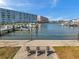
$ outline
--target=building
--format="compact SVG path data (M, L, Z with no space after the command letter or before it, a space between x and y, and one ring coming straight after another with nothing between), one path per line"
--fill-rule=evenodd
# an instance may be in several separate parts
M33 22L37 22L37 15L26 13L17 11L11 10L0 8L0 22L3 23L7 23L20 22L31 22L29 23Z
M41 23L48 23L48 21L49 23L48 18L41 16L37 16L37 21Z
M75 19L73 19L72 22L73 24L77 24L79 27L79 18Z

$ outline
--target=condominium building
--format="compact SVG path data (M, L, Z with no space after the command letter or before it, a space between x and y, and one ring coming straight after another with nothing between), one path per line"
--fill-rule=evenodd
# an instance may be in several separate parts
M0 8L0 22L3 23L7 23L20 22L37 22L37 15L26 13L17 11L11 10Z
M37 21L43 23L48 23L49 22L47 17L39 16L37 16Z

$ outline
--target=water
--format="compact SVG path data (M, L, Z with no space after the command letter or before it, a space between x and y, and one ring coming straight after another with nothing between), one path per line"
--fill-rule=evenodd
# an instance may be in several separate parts
M28 40L26 39L31 40L31 39L34 40L41 40L39 39L44 40L78 40L79 38L79 27L73 27L63 26L59 24L51 24L45 23L47 24L39 24L39 28L37 32L36 29L32 29L32 31L31 32L27 31L18 31L11 33L8 34L4 36L0 37L0 39L2 39L7 40L5 39L12 40Z

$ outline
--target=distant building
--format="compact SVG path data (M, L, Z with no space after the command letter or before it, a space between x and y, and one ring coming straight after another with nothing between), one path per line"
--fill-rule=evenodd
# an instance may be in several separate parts
M11 10L0 8L0 22L3 23L7 23L20 22L37 22L37 15L26 13L17 11Z
M73 23L79 25L79 18L75 19L74 18Z
M49 22L48 18L41 16L37 16L37 21L41 23L48 23Z

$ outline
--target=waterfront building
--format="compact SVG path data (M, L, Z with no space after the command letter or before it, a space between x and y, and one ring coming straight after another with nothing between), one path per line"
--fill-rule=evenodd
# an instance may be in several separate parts
M41 23L48 23L49 21L47 17L41 16L37 16L37 21Z
M73 23L78 25L79 27L79 18L78 18L76 19L75 19L72 21Z
M0 8L0 22L3 23L7 23L20 22L31 22L29 23L33 22L37 22L37 15L26 13L17 11L11 10Z

